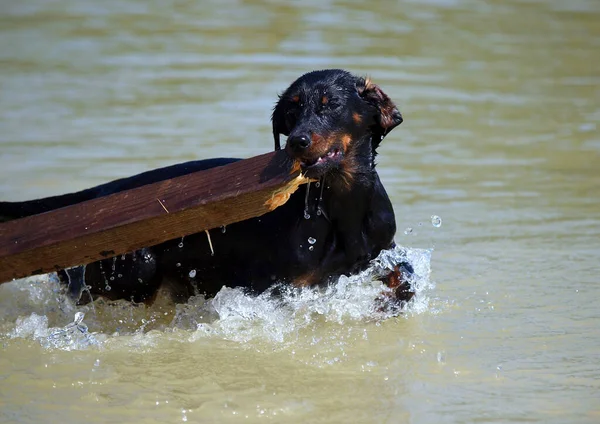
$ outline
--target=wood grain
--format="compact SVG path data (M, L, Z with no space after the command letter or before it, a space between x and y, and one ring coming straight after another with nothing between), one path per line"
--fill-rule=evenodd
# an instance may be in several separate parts
M283 151L276 151L215 168L151 184L36 215L0 224L0 284L7 280L45 273L73 266L85 264L205 230L237 222L264 214L285 203L300 184L307 182Z

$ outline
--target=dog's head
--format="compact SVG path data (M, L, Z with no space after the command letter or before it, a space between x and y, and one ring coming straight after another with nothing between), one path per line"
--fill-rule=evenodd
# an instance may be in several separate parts
M305 175L310 178L317 178L336 170L345 170L347 174L356 161L357 152L367 150L372 156L383 138L394 128L402 122L402 117L395 105L385 93L368 79L357 77L345 71L334 69L310 72L297 79L280 97L274 109L272 117L273 131L276 149L280 148L279 138L281 134L288 136L285 149L291 158L298 160Z

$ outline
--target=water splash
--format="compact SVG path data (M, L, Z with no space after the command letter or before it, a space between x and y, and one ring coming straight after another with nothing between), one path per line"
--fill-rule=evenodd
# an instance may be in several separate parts
M310 215L308 211L309 209L308 203L309 201L310 188L311 182L309 181L306 185L305 203L303 215L306 220L310 219Z
M100 343L93 335L88 332L88 327L83 321L85 314L82 312L76 312L73 322L61 328L52 330L48 336L40 340L43 346L50 348L55 348L63 350L80 350L88 348L92 346L99 347Z
M284 345L310 335L325 322L346 327L353 322L378 322L395 316L406 317L430 311L428 292L435 286L429 279L431 250L413 249L398 246L381 252L366 270L356 275L340 277L337 282L321 288L295 288L285 285L276 285L260 295L251 295L241 288L224 288L212 299L207 299L202 295L193 296L184 304L173 305L171 312L165 312L164 303L151 306L135 305L127 301L111 302L100 299L89 305L78 307L67 301L55 277L46 276L4 284L0 290L0 316L4 322L4 328L0 327L0 335L38 340L46 348L67 350L96 348L109 338L134 335L135 343L141 344L157 335L179 337L192 341L208 337L243 342L253 340ZM411 283L417 295L406 305L390 305L383 293L390 290L379 280L401 262L409 262L415 270ZM67 323L78 312L87 312L94 308L99 313L90 316L89 325L104 333L90 332L81 315L64 327L49 328L49 322ZM193 276L201 279L200 272Z
M45 348L54 349L67 350L65 351L87 349L91 347L100 347L101 342L95 338L93 334L89 333L87 325L83 323L84 313L77 312L72 323L60 328L48 328L48 317L39 315L34 313L27 317L18 317L15 328L9 333L9 337L14 338L32 338L40 342Z
M402 314L408 316L425 312L428 308L429 300L426 294L435 285L429 280L430 268L431 250L415 249L408 249L398 246L380 253L366 270L356 275L340 277L337 282L324 288L295 288L281 285L274 287L257 296L249 295L239 288L224 288L211 300L196 298L200 303L197 308L189 308L188 313L197 310L200 315L216 315L218 318L211 322L198 322L196 331L191 339L194 340L205 337L219 337L239 342L245 342L257 338L280 343L297 336L299 331L323 319L328 322L342 324L348 321L383 320ZM398 263L408 261L415 270L411 282L416 294L408 305L387 308L381 294L390 290L379 280L382 276L387 275Z
M16 325L14 329L7 335L11 338L29 338L40 339L47 336L48 330L48 320L47 316L33 313L30 316L17 318Z
M316 215L321 216L322 215L325 219L329 221L329 218L325 212L321 205L323 204L323 194L325 187L325 177L323 176L320 181L316 183L318 188L320 183L320 192L319 197L317 203L317 210Z
M441 227L442 223L442 218L436 215L432 215L431 218L432 225L437 228Z

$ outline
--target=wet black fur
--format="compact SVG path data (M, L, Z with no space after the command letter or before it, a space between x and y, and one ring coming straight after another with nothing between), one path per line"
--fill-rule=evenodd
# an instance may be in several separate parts
M340 69L310 72L296 80L280 97L272 116L275 148L279 148L279 134L288 135L287 149L291 160L305 160L314 149L325 149L331 146L312 144L303 149L290 149L290 138L301 136L347 134L351 140L339 163L327 163L322 167L304 169L307 175L321 181L322 186L301 186L286 204L263 216L209 231L214 251L212 256L206 233L202 232L87 265L84 271L80 268L58 273L76 298L81 294L83 279L93 296L101 295L111 299L130 299L137 302L151 300L161 284L168 282L173 289L177 300L183 300L197 292L213 296L224 285L231 287L241 286L259 292L280 281L299 285L325 283L332 278L362 269L382 250L392 246L396 228L392 205L375 169L374 158L381 139L403 120L394 105L377 86ZM75 193L24 202L0 202L0 221L24 217L151 183L226 164L240 159L211 159L185 163L154 170ZM334 136L329 136L326 141L335 147L338 143ZM355 113L361 116L360 124L356 124Z

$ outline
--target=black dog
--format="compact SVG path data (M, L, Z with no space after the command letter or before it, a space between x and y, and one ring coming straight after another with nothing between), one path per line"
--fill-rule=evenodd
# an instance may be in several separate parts
M357 77L343 70L324 70L307 73L297 80L280 96L272 117L275 148L280 149L279 134L288 136L285 148L290 160L309 178L319 181L302 187L294 193L286 204L265 215L204 233L199 233L120 256L104 260L58 273L76 298L80 298L83 286L87 285L92 296L102 296L112 299L130 299L136 302L151 301L160 285L167 281L175 290L176 300L184 300L198 291L212 297L225 285L231 287L241 286L260 292L277 282L290 283L297 287L325 283L341 275L361 270L384 249L392 247L396 228L393 208L375 169L376 150L384 137L402 121L401 114L386 94L368 79ZM0 221L23 217L201 170L223 165L239 159L210 159L171 166L112 182L76 193L25 202L0 202ZM388 282L398 300L409 300L412 293L403 273L412 271L407 263L390 275Z

